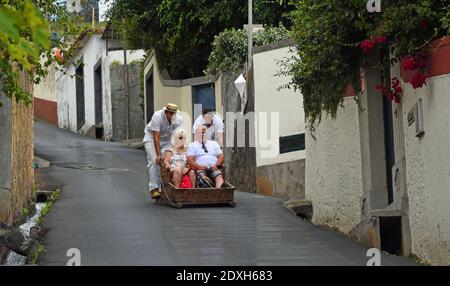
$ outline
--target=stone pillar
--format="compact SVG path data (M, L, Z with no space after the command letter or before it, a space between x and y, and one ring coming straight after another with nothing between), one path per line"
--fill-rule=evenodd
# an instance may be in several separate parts
M236 123L228 122L227 115L228 112L236 114L241 111L241 99L234 83L239 74L233 74L229 72L222 73L221 78L221 91L222 97L223 115L225 119L225 139L224 145L225 163L227 167L227 176L226 180L236 186L238 191L249 192L253 193L256 192L256 154L254 138L255 138L254 109L253 69L251 70L247 77L247 104L243 115L249 119L245 127L245 146L237 146L238 129ZM233 146L227 146L228 136L233 136ZM234 126L234 135L230 134L227 126Z
M121 141L126 140L127 128L127 114L126 110L127 106L127 102L124 91L124 65L110 67L111 96L112 114L112 128L113 132L112 137L112 141ZM130 139L143 138L145 125L144 113L143 81L142 64L130 64L128 68L129 76L130 115Z

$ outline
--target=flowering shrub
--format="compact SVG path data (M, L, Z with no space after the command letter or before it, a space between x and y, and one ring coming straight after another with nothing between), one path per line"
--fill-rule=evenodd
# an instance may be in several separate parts
M404 69L412 71L414 75L411 84L415 89L426 85L426 75L428 44L435 39L447 35L450 31L450 2L440 0L401 0L395 1L383 0L382 13L369 13L366 9L366 1L344 0L303 0L297 2L296 9L292 15L293 22L292 33L298 54L292 65L288 66L287 73L292 76L291 86L302 91L305 111L312 129L320 121L323 111L335 116L338 108L342 102L347 86L351 82L356 91L360 91L360 69L367 65L370 59L376 59L376 66L382 74L383 81L376 87L385 96L399 103L401 92L400 82L390 77L390 67L399 61Z

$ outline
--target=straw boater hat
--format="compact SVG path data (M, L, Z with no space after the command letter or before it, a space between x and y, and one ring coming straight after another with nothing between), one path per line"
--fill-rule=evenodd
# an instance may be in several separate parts
M175 113L176 112L178 111L178 107L177 105L172 103L168 103L164 108L164 110Z

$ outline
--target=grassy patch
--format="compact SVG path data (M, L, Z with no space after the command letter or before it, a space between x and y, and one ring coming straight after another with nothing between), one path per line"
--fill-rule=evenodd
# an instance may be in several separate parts
M40 254L44 252L45 250L44 246L40 243L39 243L36 248L34 252L33 252L29 258L29 264L37 264Z
M53 206L53 203L57 200L58 200L61 194L61 189L57 188L53 193L52 191L51 195L47 198L47 202L45 202L41 210L41 211L40 215L38 219L38 223L42 223L44 217L49 213Z
M412 253L407 257L410 259L414 261L415 263L420 264L426 265L430 265L430 264L424 261L414 254Z
M51 194L47 199L48 200L44 203L42 208L38 219L37 220L37 224L41 224L42 223L44 218L51 210L55 201L58 200L61 194L61 189L58 188L53 192ZM33 251L29 256L28 260L28 264L37 264L40 254L44 252L45 250L44 245L39 242Z

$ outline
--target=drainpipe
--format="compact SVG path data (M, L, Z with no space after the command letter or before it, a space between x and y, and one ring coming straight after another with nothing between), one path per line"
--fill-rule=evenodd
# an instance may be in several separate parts
M250 69L252 65L252 52L253 40L252 36L253 30L253 16L252 0L248 0L248 54L247 67L247 71L250 70Z

